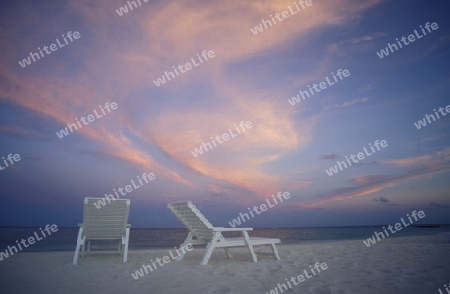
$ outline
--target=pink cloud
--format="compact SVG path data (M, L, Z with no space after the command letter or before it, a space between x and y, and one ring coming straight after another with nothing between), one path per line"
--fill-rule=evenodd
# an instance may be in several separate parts
M399 160L389 161L385 164L393 164L402 167L420 164L420 166L414 167L399 175L361 175L350 178L353 186L338 189L325 196L324 199L319 200L308 203L298 203L297 206L303 208L313 208L337 201L341 201L372 194L388 188L394 187L406 182L426 177L430 177L438 173L446 172L450 171L450 148L445 149L434 153L434 154L417 157L407 158Z
M286 10L291 2L244 2L236 0L193 4L176 1L148 5L139 10L143 17L118 17L109 1L74 1L51 21L67 23L74 17L81 17L86 25L80 26L81 38L59 55L49 56L25 69L18 68L17 61L26 52L43 44L35 41L61 35L60 31L54 27L36 28L34 40L23 38L14 43L14 47L25 48L20 54L12 46L4 49L9 61L0 65L8 85L16 85L0 92L0 96L54 121L63 126L84 114L91 113L101 102L116 101L120 111L87 128L80 129L79 134L103 144L107 153L137 166L149 169L176 182L195 187L193 179L200 175L257 192L261 195L280 190L290 180L285 177L265 171L264 166L291 152L301 150L312 140L314 127L320 117L300 119L303 128L298 129L292 117L302 109L287 108L272 97L283 95L287 97L292 93L289 88L282 94L231 83L224 70L228 65L251 58L267 50L291 41L293 35L300 37L312 34L321 28L344 24L352 20L354 16L377 4L379 0L364 1L356 4L349 0L330 2L316 2L303 13L255 37L249 30L273 12ZM162 103L158 112L153 110L153 102L160 97L150 97L144 102L136 97L137 90L153 94L152 81L173 66L186 60L205 49L215 50L216 57L194 73L190 72L164 85L164 97L177 97ZM199 158L195 158L188 152L212 136L219 135L242 120L251 121L255 127L245 134ZM189 109L177 106L177 99L183 96L183 86L197 83L211 87L217 103L210 109L201 106ZM175 171L135 144L126 133L127 131L162 150L181 166L189 169L184 175ZM330 56L318 66L317 71L298 79L299 83L323 76L322 71L332 58ZM31 23L37 23L44 17L30 10ZM7 38L12 38L17 31L6 32ZM82 27L89 28L90 36L84 35ZM147 113L138 119L135 113ZM72 64L64 56L70 56ZM76 72L73 64L78 64Z

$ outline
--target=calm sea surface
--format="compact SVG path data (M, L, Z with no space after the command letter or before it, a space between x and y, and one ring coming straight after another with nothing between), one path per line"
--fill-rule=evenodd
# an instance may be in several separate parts
M341 240L362 240L371 237L375 231L380 232L382 226L376 226L372 227L363 227L299 228L263 229L254 229L249 236L278 238L281 239L283 244L304 243L317 243ZM130 249L172 248L181 244L187 235L187 229L157 229L131 228ZM78 228L60 228L57 232L39 241L22 251L70 251L75 249L76 241L78 232ZM27 239L35 234L34 232L40 233L39 228L0 228L0 251L4 251L8 245L16 245L16 240ZM437 228L425 228L407 227L389 237L390 238L413 236L430 236L438 234L442 232L450 232L450 225L443 225ZM228 235L231 237L240 235ZM224 236L228 236L226 232Z

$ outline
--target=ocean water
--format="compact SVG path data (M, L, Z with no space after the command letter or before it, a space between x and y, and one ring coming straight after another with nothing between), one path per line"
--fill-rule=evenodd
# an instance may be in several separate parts
M254 229L249 236L261 237L280 238L283 244L319 243L342 240L364 240L373 236L375 231L382 232L382 226L375 226L371 227L331 227L309 228L286 228ZM165 229L143 228L132 228L130 235L130 249L141 249L172 248L181 244L187 236L188 231L185 229ZM23 251L71 251L75 249L76 241L78 232L78 228L59 228L58 231L50 235L22 250ZM9 227L7 228L0 228L0 251L5 251L8 246L17 245L16 240L27 239L37 233L41 237L39 228L32 228L28 227L14 228ZM394 234L390 234L389 238L393 238L413 236L432 236L444 232L450 232L450 225L443 225L439 227L425 228L409 226ZM224 233L224 235L230 237L241 236L240 233ZM117 243L104 242L102 244L115 244ZM95 244L93 241L93 249L95 249Z

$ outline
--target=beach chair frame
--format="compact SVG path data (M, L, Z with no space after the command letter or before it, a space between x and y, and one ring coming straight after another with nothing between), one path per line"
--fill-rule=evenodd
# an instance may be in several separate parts
M231 259L233 258L229 249L232 247L247 247L254 263L258 261L257 256L254 250L254 246L265 245L270 245L273 253L276 259L280 260L279 254L275 244L282 242L278 239L270 238L265 238L249 237L248 231L252 231L254 228L232 228L214 227L195 206L191 201L186 201L182 202L177 202L169 203L168 207L181 222L185 225L189 232L187 237L180 247L184 247L188 244L197 245L202 245L206 244L206 251L200 265L207 265L210 258L215 248L224 248L227 258ZM225 238L221 232L242 232L243 238ZM177 257L178 262L183 259L184 255Z
M112 202L108 203L99 209L95 207L94 203L104 198L85 197L84 201L83 218L83 223L79 224L79 230L77 239L77 243L73 259L73 264L76 265L78 261L78 256L85 256L86 252L91 253L91 240L118 240L118 246L117 253L123 257L123 262L127 262L128 249L129 243L130 229L131 225L127 224L130 208L130 199L116 199Z

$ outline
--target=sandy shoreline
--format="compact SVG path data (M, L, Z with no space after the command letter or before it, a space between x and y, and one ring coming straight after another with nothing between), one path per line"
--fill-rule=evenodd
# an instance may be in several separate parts
M130 251L128 263L123 264L118 256L111 254L93 254L79 260L79 265L72 266L72 252L53 252L19 253L0 262L0 280L2 293L146 293L265 293L294 276L301 274L316 262L326 262L328 269L292 288L287 293L334 293L338 294L351 293L434 293L445 284L450 283L450 245L441 237L411 237L386 239L368 248L360 241L344 241L313 244L279 244L281 261L277 262L271 255L261 254L257 264L250 262L248 252L242 248L231 249L235 260L227 260L223 250L216 250L207 266L198 266L205 249L196 249L188 254L182 262L171 262L136 280L130 275L153 259L167 255L168 249ZM263 247L257 250L269 253L269 249Z

